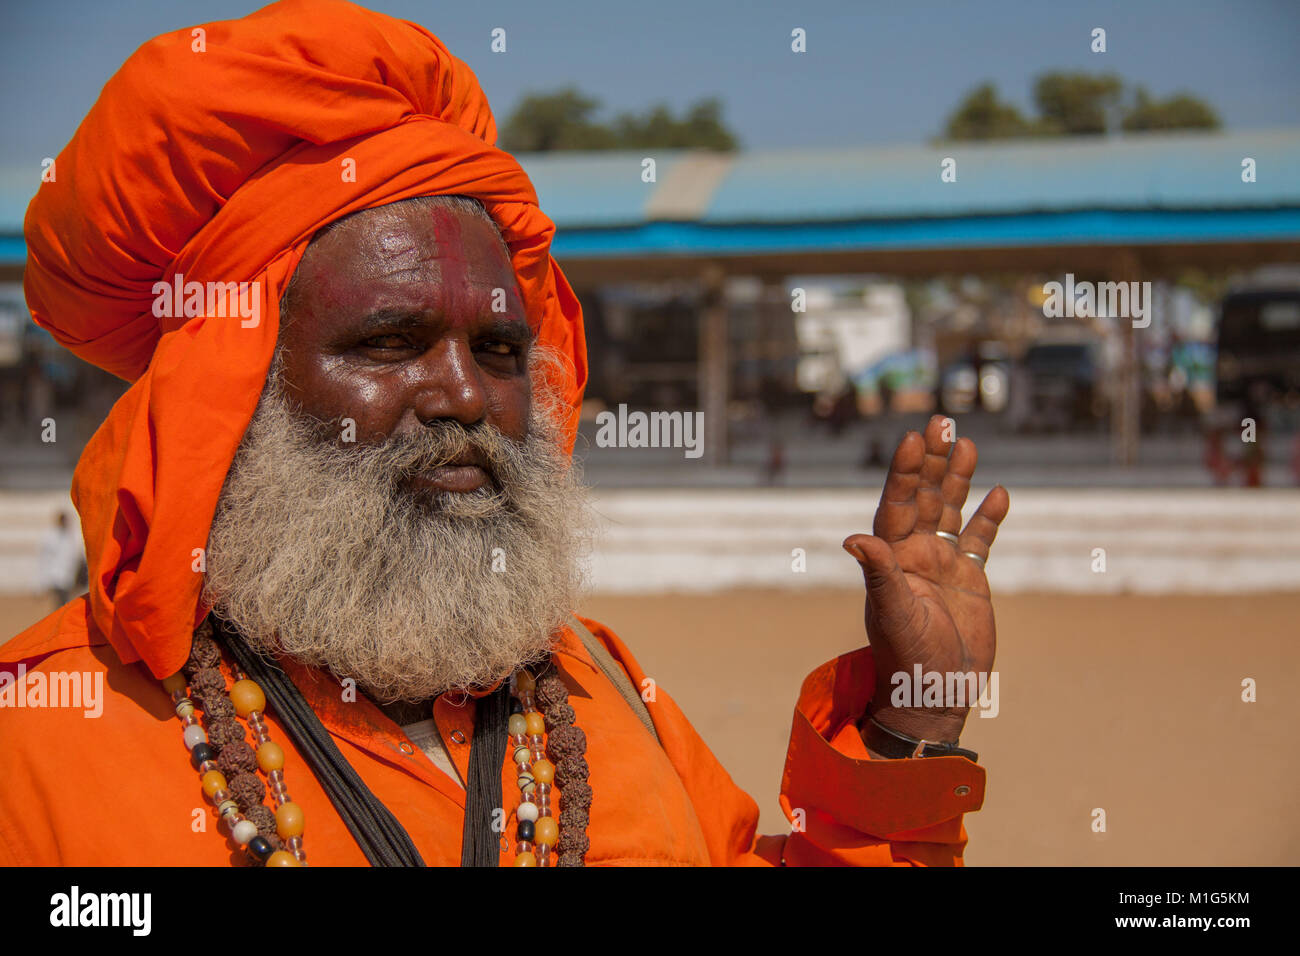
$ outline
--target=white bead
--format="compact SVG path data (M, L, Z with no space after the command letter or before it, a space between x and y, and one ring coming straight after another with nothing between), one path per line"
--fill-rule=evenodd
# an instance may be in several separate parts
M240 821L235 827L232 834L236 842L242 845L246 845L259 834L256 825L247 819Z
M518 808L517 813L518 820L534 822L538 819L539 815L538 806L534 803L521 803Z
M206 733L200 725L190 725L185 728L183 735L185 744L188 749L192 749L201 743L206 743L208 739Z

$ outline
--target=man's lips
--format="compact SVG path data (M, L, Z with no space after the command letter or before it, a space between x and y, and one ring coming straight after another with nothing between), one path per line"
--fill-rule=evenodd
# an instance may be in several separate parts
M491 479L479 456L469 455L458 461L419 470L409 475L407 479L410 486L415 489L436 492L468 493L476 491L490 484Z

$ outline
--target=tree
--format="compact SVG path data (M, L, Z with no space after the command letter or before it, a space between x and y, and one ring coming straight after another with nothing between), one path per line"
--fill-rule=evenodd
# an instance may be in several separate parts
M1014 105L1000 101L994 84L988 81L972 90L947 120L944 137L953 140L980 140L1010 138L1030 135L1031 125Z
M1014 105L1000 101L994 84L987 82L975 87L947 118L944 138L950 140L985 140L1047 135L1101 135L1119 127L1126 131L1218 128L1220 121L1214 110L1203 100L1183 92L1162 101L1154 100L1142 86L1136 87L1132 99L1127 98L1123 81L1117 75L1051 72L1039 76L1035 82L1033 96L1038 116L1026 119Z
M582 95L577 89L570 87L553 93L526 95L505 123L500 139L503 148L515 152L609 149L616 146L614 134L608 129L592 121L591 117L600 101Z
M722 117L722 103L716 98L707 98L696 103L689 111L683 123L685 134L692 144L705 148L728 151L738 149L739 142L732 132L727 129Z
M698 148L728 151L738 148L738 140L723 123L721 102L713 97L695 103L679 120L665 103L655 106L643 114L623 112L609 125L598 123L592 118L600 101L584 96L573 87L550 94L536 94L525 97L512 113L503 129L501 140L503 148L517 152L567 150Z
M622 148L701 148L725 151L736 150L737 140L721 121L721 103L715 97L697 102L682 119L675 118L668 107L662 104L656 106L642 118L628 112L621 114L615 122L616 135Z
M1154 100L1143 87L1139 86L1136 91L1134 103L1127 109L1121 125L1125 131L1183 129L1216 129L1221 125L1218 116L1210 106L1194 96L1184 93L1176 94L1163 101Z
M1040 115L1040 122L1046 131L1068 135L1105 133L1111 127L1110 119L1118 110L1124 83L1114 74L1091 75L1083 73L1063 73L1055 72L1041 75L1034 85L1034 99Z

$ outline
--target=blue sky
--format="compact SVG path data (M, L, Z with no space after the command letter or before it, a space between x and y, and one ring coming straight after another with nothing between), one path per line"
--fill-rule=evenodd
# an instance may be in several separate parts
M372 0L370 7L424 24L475 69L500 121L525 92L575 85L601 98L610 113L665 101L678 110L704 95L722 97L725 117L747 147L767 147L919 142L937 133L946 114L975 82L993 79L1005 96L1027 108L1033 77L1050 69L1113 71L1161 96L1184 89L1209 100L1231 129L1300 125L1300 1L1174 2L1139 0L1066 4L1029 0L807 3L607 0L452 3ZM248 13L263 4L238 0L45 0L5 3L0 13L0 165L21 165L55 153L65 144L107 78L138 45L159 32ZM1091 54L1088 36L1095 25L1107 29L1108 53ZM499 26L507 30L507 53L490 52L490 31ZM808 53L790 53L790 30L807 29Z

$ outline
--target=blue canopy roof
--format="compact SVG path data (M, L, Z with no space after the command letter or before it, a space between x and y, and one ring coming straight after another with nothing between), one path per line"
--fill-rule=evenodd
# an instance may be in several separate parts
M754 150L729 155L680 150L521 154L517 157L534 182L542 207L558 227L554 248L557 258L712 254L747 254L824 249L892 249L1026 245L1300 240L1300 129L1165 133L908 146ZM25 208L39 181L39 167L0 171L0 262L21 262L25 255L20 229ZM947 157L955 160L955 182L941 180L941 164ZM1255 161L1255 182L1242 182L1242 161ZM644 159L655 159L655 181L643 182Z

